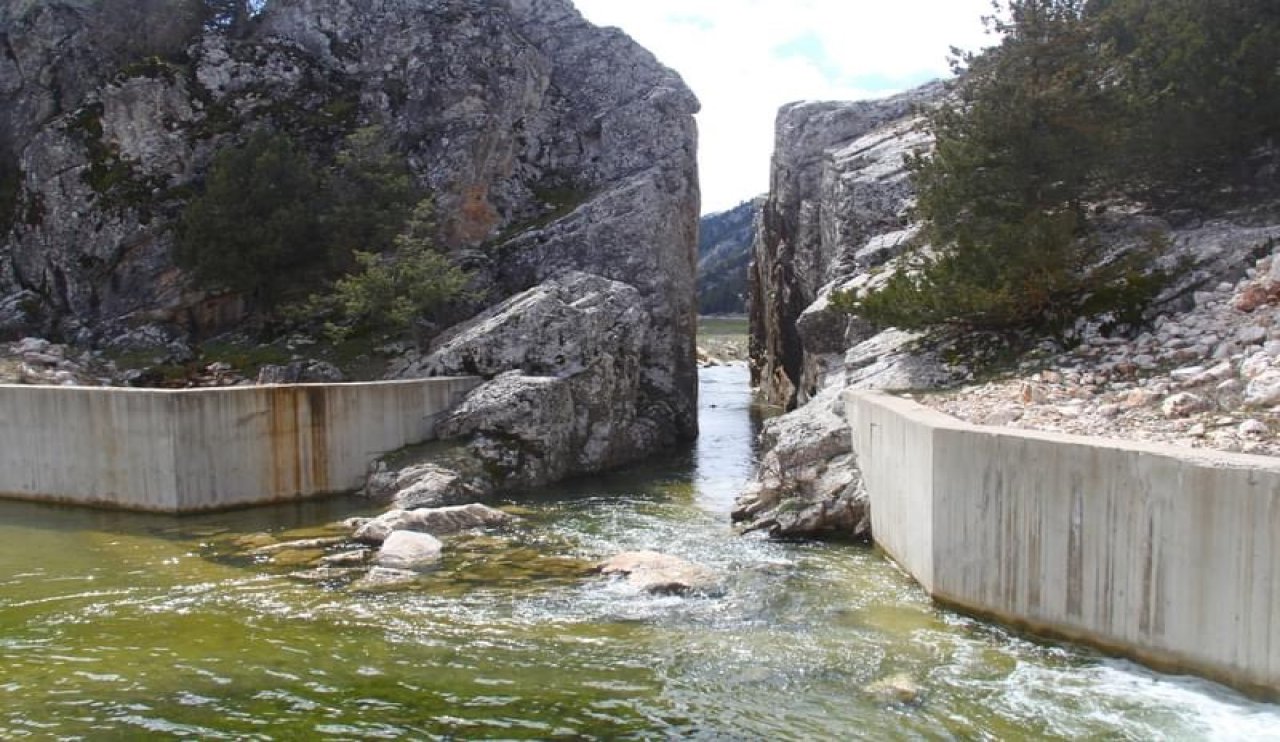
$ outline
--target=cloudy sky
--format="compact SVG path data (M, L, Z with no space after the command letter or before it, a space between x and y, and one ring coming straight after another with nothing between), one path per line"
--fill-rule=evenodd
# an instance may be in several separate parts
M851 100L882 97L949 73L948 52L952 45L975 50L987 41L980 18L991 11L991 0L574 0L585 16L595 24L620 27L683 76L704 105L699 121L704 214L725 209L766 191L776 110L787 102L805 99Z

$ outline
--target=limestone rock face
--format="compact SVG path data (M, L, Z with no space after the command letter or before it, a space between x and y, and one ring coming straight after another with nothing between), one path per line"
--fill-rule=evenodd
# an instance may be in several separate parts
M786 536L866 536L869 521L839 397L845 389L931 390L973 380L962 342L938 340L923 344L919 335L892 329L881 332L832 308L834 292L873 290L902 266L901 253L920 239L921 225L909 222L914 197L903 157L932 145L913 107L943 101L946 89L934 83L894 98L864 103L797 103L779 112L771 191L763 207L750 280L752 378L771 402L798 409L769 423L762 436L761 464L734 514L746 527ZM1273 255L1280 213L1275 202L1260 201L1213 214L1178 212L1157 215L1140 203L1114 205L1091 216L1099 240L1117 253L1154 244L1167 246L1156 265L1174 275L1146 315L1152 325L1135 338L1116 337L1106 317L1081 322L1074 329L1081 343L1072 351L1047 344L1019 370L1019 378L929 397L937 406L974 422L1096 434L1110 430L1130 437L1259 452L1275 451L1271 436L1280 390L1270 343L1279 354L1280 255ZM1256 424L1242 429L1242 418L1257 416Z
M533 374L567 376L581 372L598 358L632 365L631 374L639 382L640 354L647 345L650 322L641 296L633 286L575 270L512 297L472 319L453 328L434 341L426 358L408 361L394 374L407 377L465 374L489 377L517 369Z
M749 312L751 316L753 380L773 403L792 407L816 393L830 360L820 356L842 352L846 346L846 319L814 312L800 322L807 308L861 271L882 264L900 252L905 240L885 240L882 235L906 229L912 194L903 156L930 143L913 111L942 97L942 85L932 84L891 98L867 102L803 102L783 107L778 116L771 191L763 207L750 277Z
M907 217L914 198L905 163L906 156L931 145L917 110L941 100L946 89L937 82L891 98L867 102L810 102L788 105L779 112L771 189L762 209L749 279L752 379L769 401L795 410L768 422L761 436L761 460L733 515L744 530L762 530L779 537L823 536L859 540L870 536L869 512L840 398L845 388L917 388L949 380L953 374L943 361L914 350L915 335L893 331L876 334L868 325L831 307L833 292L861 288L878 282L920 231Z
M471 452L482 464L465 468L489 474L495 489L545 484L571 475L594 472L628 463L662 446L680 412L646 373L646 357L655 330L643 295L631 285L582 272L569 272L516 296L440 337L427 357L409 363L404 375L476 374L493 378L467 395L467 399L438 426L442 437L471 439Z

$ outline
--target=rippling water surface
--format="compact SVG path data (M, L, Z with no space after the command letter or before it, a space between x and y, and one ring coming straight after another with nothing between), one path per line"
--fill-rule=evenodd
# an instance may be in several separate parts
M990 625L934 608L918 588L871 550L853 546L772 543L733 536L726 522L733 495L749 471L752 433L744 368L722 367L702 374L703 438L691 455L621 475L573 484L514 502L523 520L509 530L450 538L445 563L408 592L354 593L342 578L314 584L293 577L320 554L288 551L274 558L248 555L247 547L265 540L324 535L338 519L370 511L363 502L343 499L183 520L0 503L0 738L389 738L1016 739L1280 739L1280 710L1201 681L1164 676L1073 648L1028 642ZM620 550L656 548L711 566L727 576L728 591L722 598L643 597L584 573L584 566ZM902 703L874 689L885 678L919 687L918 699Z

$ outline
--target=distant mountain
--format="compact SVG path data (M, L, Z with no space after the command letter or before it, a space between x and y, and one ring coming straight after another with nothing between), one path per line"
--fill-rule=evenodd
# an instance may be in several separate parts
M754 218L760 203L760 199L745 202L730 210L702 217L698 255L698 301L700 314L744 314L746 310L747 271L751 258L751 250L755 235Z

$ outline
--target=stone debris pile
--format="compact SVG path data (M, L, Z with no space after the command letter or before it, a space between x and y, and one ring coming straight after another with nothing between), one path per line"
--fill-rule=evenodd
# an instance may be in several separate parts
M113 383L116 373L114 366L106 362L100 357L89 351L80 352L65 345L57 344L44 339L28 337L14 343L0 344L0 383L57 386L103 386Z
M1152 329L1133 339L1106 337L1094 331L1075 350L1039 364L1053 370L1025 368L1011 377L950 392L920 396L920 401L963 420L980 424L1171 443L1187 446L1264 455L1280 455L1280 281L1280 253L1258 259L1238 283L1222 282L1211 289L1193 293L1193 306L1158 317Z

